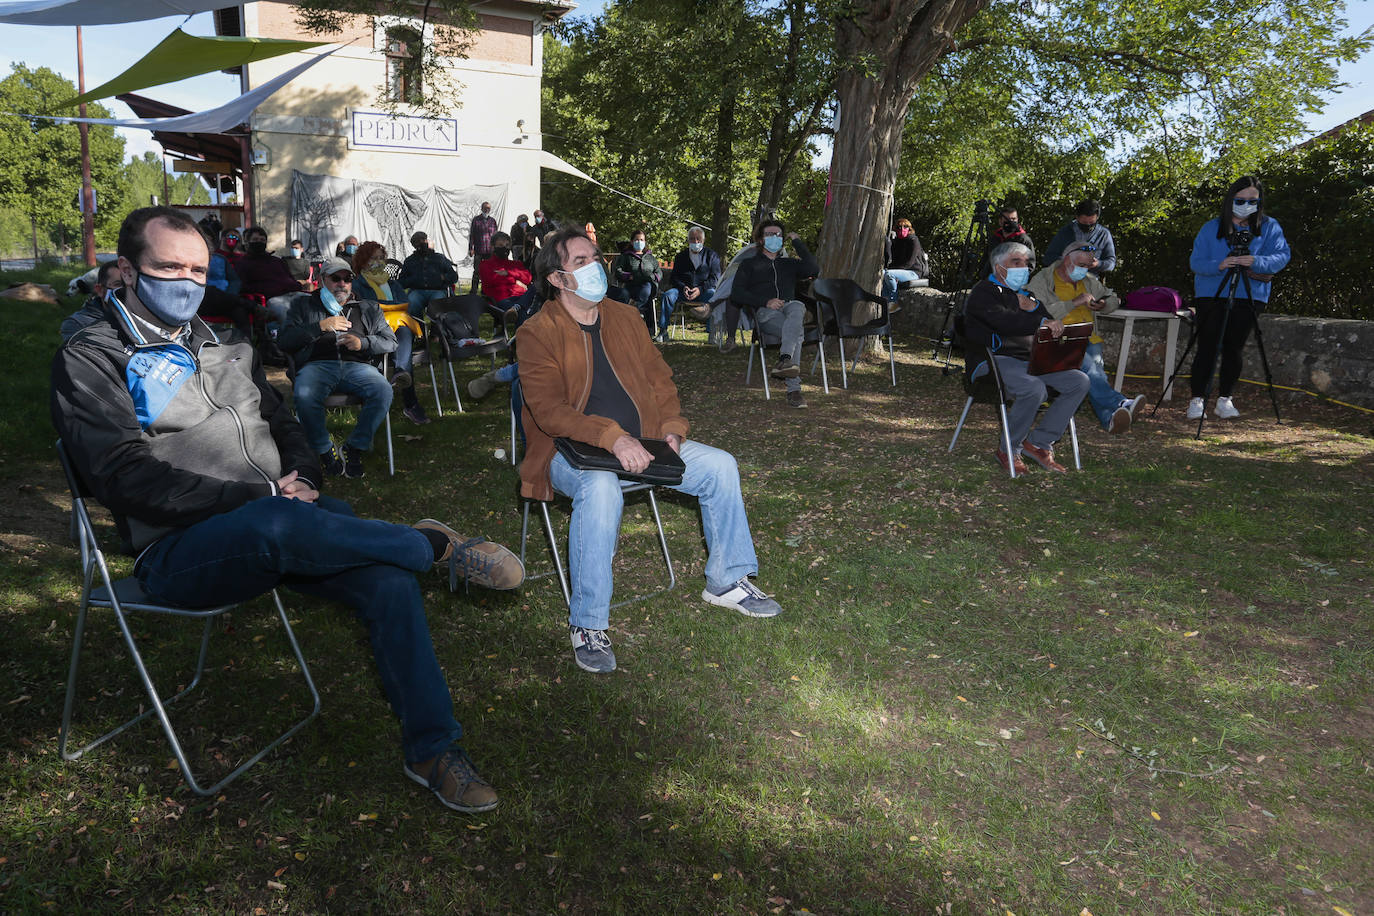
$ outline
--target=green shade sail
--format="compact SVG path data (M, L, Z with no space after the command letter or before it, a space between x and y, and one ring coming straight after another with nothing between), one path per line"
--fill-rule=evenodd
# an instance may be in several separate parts
M203 37L189 35L178 28L141 59L120 75L98 87L57 106L61 109L127 92L132 92L285 54L317 47L326 42L317 42L249 37Z

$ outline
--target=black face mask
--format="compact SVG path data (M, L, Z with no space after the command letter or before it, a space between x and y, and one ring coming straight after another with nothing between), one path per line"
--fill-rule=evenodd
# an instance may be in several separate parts
M247 246L250 253L257 254L262 254L266 253L267 247L267 243L264 241L250 241Z
M511 249L507 247L494 247L493 252L494 256L499 259L507 259L510 255Z
M1020 225L1018 221L1004 221L1002 224L1003 231L1007 234L1015 234L1020 231Z

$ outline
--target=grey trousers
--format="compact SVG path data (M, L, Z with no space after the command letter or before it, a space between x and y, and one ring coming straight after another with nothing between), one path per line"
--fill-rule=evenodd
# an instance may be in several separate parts
M1007 413L1012 450L1019 454L1023 440L1040 449L1051 449L1065 431L1071 418L1088 392L1090 384L1088 376L1080 370L1075 369L1035 376L1029 375L1027 361L1007 356L995 356L1007 395L1015 400ZM1046 396L1046 386L1056 389L1058 394L1037 424L1036 415Z
M755 308L754 317L762 337L767 341L780 340L780 352L795 362L800 363L804 326L805 305L797 300L790 300L780 309L775 310L764 307ZM785 381L786 391L800 390L800 378L790 378Z

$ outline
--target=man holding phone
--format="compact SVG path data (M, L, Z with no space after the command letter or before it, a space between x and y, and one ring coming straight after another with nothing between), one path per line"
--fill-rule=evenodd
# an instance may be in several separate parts
M1095 321L1096 314L1114 311L1121 304L1118 295L1102 283L1093 270L1098 265L1097 250L1090 244L1080 243L1070 247L1061 258L1037 273L1029 282L1029 291L1044 304L1049 314L1067 324ZM1102 356L1103 340L1094 327L1081 368L1088 377L1090 384L1088 396L1094 412L1105 430L1114 435L1124 434L1129 429L1144 399L1142 394L1131 399L1113 388L1108 378Z

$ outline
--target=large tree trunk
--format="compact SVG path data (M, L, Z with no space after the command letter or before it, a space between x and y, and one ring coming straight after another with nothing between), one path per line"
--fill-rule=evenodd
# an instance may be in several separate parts
M713 156L712 178L716 189L713 204L710 244L725 260L732 255L729 237L731 226L731 189L734 165L734 142L736 123L738 88L733 80L728 80L723 84L717 117L717 128Z
M822 276L855 279L863 288L876 292L880 289L884 235L887 230L900 157L904 121L917 84L935 65L958 29L977 12L984 0L872 0L855 5L853 15L836 21L836 50L843 69L838 78L839 122L834 140L830 174L830 200L822 225L818 254ZM853 320L866 320L877 312L857 309ZM866 71L865 62L882 62L882 69Z

